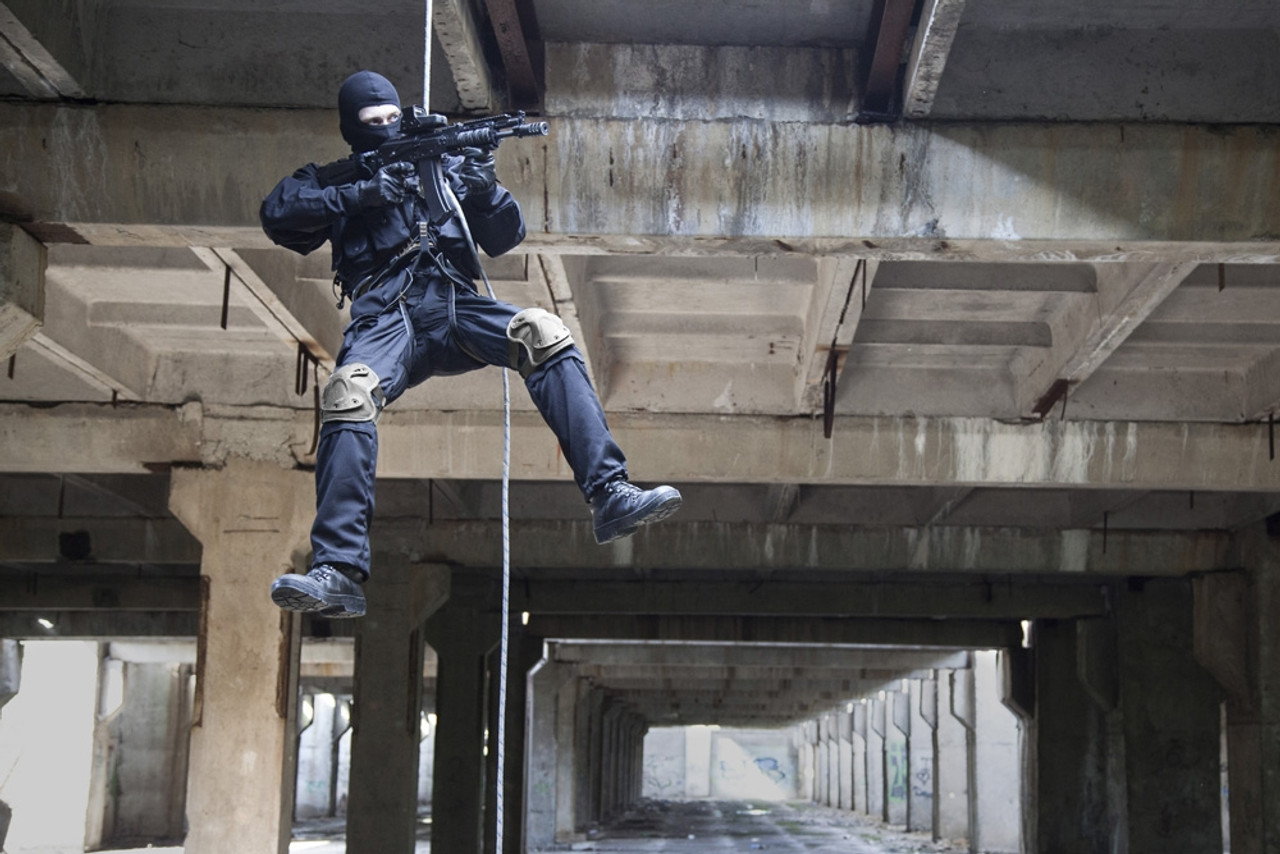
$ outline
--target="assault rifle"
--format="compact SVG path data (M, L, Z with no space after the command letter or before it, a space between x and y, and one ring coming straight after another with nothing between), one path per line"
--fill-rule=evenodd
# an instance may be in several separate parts
M370 177L385 165L400 162L411 163L417 169L417 179L410 187L425 200L432 222L438 222L451 210L444 196L443 154L458 155L465 148L496 149L504 138L547 135L550 129L545 121L526 122L524 112L497 115L474 120L449 124L445 116L426 112L422 106L413 106L401 119L401 135L366 153L353 155L320 168L320 178L324 185L339 185Z

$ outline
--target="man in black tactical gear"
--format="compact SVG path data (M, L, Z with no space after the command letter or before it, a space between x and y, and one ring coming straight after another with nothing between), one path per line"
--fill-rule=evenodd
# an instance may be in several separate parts
M373 512L378 417L385 406L431 376L463 373L489 365L518 368L536 406L556 436L592 513L596 542L604 543L632 534L640 526L664 519L680 507L681 494L669 485L644 491L628 482L625 457L611 435L580 354L561 319L539 308L521 310L477 292L473 279L480 274L476 245L496 257L522 242L526 230L518 202L497 182L492 151L468 148L461 157L444 156L445 195L453 211L433 224L413 182L424 179L410 163L392 163L331 185L324 168L310 163L279 182L260 206L263 230L276 243L305 255L329 241L336 278L352 307L335 371L323 390L316 472L317 514L312 530L313 566L306 575L286 574L272 584L271 598L283 609L332 617L358 617L366 611L362 587L370 572L369 522ZM374 72L351 74L339 90L340 130L356 155L371 151L399 135L400 99L390 81Z

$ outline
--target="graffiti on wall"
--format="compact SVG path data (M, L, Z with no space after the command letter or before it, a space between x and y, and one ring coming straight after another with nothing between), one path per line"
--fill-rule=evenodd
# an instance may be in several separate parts
M757 757L754 761L758 769L767 776L771 780L776 783L780 782L787 777L786 773L781 768L777 759L773 757Z
M645 753L644 762L643 792L646 797L667 798L682 797L685 793L684 768L684 753L678 755Z
M908 774L906 745L901 742L892 742L886 745L886 757L888 764L888 785L887 796L890 801L900 801L905 802L907 795Z

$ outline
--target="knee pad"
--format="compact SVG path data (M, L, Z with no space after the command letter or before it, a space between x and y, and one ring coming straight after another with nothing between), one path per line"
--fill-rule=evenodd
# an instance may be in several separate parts
M530 308L521 311L512 318L507 327L507 336L511 343L509 349L511 367L518 369L522 377L527 378L539 367L555 355L574 345L569 329L559 317L539 308Z
M321 422L378 422L385 396L379 385L379 378L368 366L360 363L353 363L339 368L331 375L322 392L321 407Z

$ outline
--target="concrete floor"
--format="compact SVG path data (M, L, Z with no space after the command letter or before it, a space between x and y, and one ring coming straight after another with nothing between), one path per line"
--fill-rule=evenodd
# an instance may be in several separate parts
M805 803L722 801L651 801L645 803L624 818L593 833L591 840L572 846L574 850L606 852L682 852L688 854L727 850L746 851L803 851L812 854L903 854L918 852L959 852L965 849L931 841L928 834L908 833L891 829L853 813Z
M545 851L642 852L679 852L689 854L728 850L743 851L806 852L810 854L916 854L920 852L962 852L965 848L930 841L928 834L908 833L881 825L852 813L805 803L759 803L739 801L648 801L621 819L589 834L589 840ZM289 854L346 854L342 821L315 821L297 825ZM62 848L11 848L6 854L81 854L80 849ZM122 849L112 854L184 854L181 847ZM414 854L430 852L429 825L424 823Z

